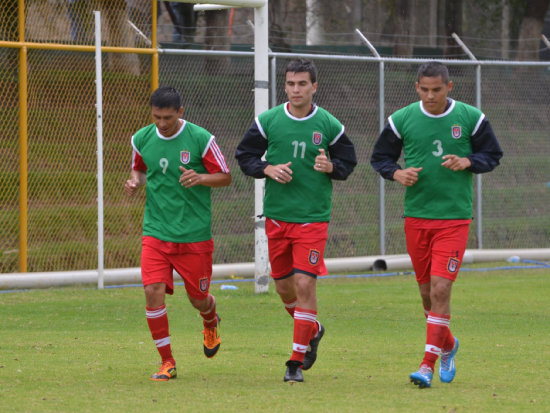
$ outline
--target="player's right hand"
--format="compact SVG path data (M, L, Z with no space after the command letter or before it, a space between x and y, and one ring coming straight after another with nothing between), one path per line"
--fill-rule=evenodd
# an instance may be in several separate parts
M130 196L130 197L134 195L137 190L139 186L139 182L138 181L133 179L128 179L130 180L127 180L124 186L124 189L127 195Z
M289 183L292 179L292 171L290 168L291 162L287 162L286 164L268 165L264 170L264 174L270 178L282 184Z
M418 173L423 169L421 168L410 167L405 169L399 169L395 171L393 176L394 180L400 183L405 186L413 186L418 180Z

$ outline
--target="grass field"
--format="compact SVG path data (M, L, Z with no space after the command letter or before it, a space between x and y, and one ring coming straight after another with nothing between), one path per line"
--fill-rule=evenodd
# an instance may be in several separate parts
M444 384L434 377L432 389L420 390L408 382L408 375L417 368L423 354L425 335L425 321L413 276L408 275L368 278L341 278L323 279L318 282L319 316L328 330L321 344L317 364L304 374L305 383L292 385L283 383L284 363L288 358L291 346L292 323L271 286L268 294L254 294L252 282L235 283L239 290L220 290L220 284L212 284L222 322L222 348L214 359L206 359L202 353L201 320L185 299L183 286L176 286L176 295L168 299L173 351L178 363L178 379L168 382L151 382L148 377L158 368L158 357L146 325L143 293L140 287L116 288L99 291L93 288L72 288L0 293L0 412L143 412L158 411L241 412L536 412L550 411L548 362L550 358L548 301L550 286L548 269L500 270L496 271L463 271L453 290L451 328L462 344L457 359L457 376L452 384Z

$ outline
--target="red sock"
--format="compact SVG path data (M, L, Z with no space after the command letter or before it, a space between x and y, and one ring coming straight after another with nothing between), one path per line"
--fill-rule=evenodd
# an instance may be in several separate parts
M203 325L208 328L215 327L217 324L216 303L215 299L213 295L209 294L209 298L211 299L209 309L205 312L200 312L200 314L203 319Z
M291 300L285 301L283 298L282 300L285 306L286 311L290 314L291 317L294 317L295 308L297 300L295 296L294 298L290 299Z
M455 344L455 340L453 335L449 327L447 329L447 333L442 349L442 351L449 352L454 348ZM450 319L450 314L449 316L449 321Z
M294 314L294 326L293 347L293 351L290 360L293 360L303 362L312 334L317 324L316 319L317 311L313 310L296 307Z
M175 364L175 361L172 355L170 341L168 317L167 316L166 305L162 305L161 307L155 308L150 308L146 306L146 317L149 328L163 362L170 361Z
M427 334L424 359L420 365L426 365L434 370L435 363L441 352L449 331L448 324L449 326L450 315L444 315L430 312L427 319Z

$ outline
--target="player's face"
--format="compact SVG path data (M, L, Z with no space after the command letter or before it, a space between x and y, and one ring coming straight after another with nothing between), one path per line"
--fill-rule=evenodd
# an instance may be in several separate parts
M291 108L298 109L305 109L310 107L317 88L317 82L313 83L311 82L311 78L309 72L286 72L285 91L288 97Z
M440 75L436 77L422 77L416 84L416 90L423 104L424 109L429 113L433 115L438 115L444 113L447 103L447 98L448 94L451 90L453 85L452 81L445 83Z
M173 108L159 108L152 105L152 116L153 120L159 131L162 136L166 137L170 137L174 135L178 130L180 126L179 120L183 112L183 108L181 107L177 110Z

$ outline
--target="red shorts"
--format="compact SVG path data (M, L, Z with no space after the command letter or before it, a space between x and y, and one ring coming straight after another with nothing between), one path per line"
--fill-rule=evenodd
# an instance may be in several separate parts
M324 262L324 251L327 238L328 222L304 223L289 223L266 218L266 233L268 240L269 257L271 266L271 276L275 279L281 279L289 276L296 272L307 274L315 277L319 275L325 275L328 273Z
M462 262L468 239L470 220L428 220L406 217L405 222L405 227L407 250L411 258L417 281L420 284L429 283L432 275L449 279L455 281Z
M212 273L212 264L213 240L191 243L178 243L162 241L150 236L144 236L142 240L141 270L143 286L155 283L166 283L166 293L173 294L174 290L173 275L174 270L180 275L184 282L188 295L197 299L207 299Z

